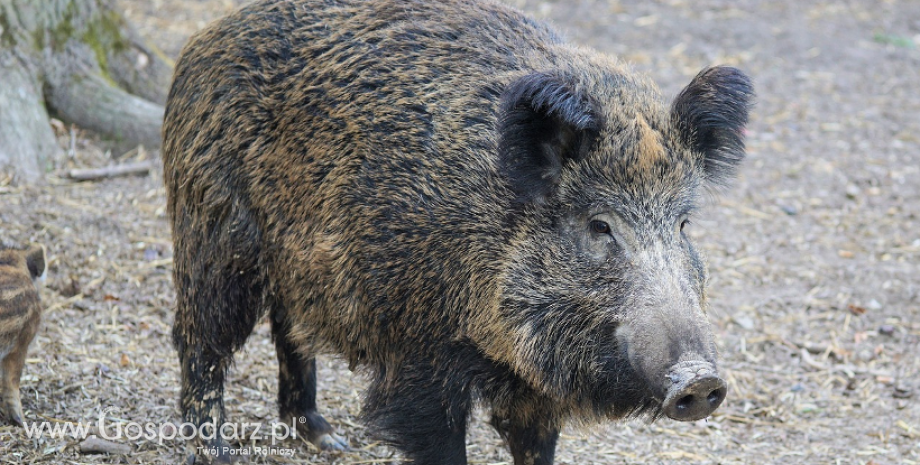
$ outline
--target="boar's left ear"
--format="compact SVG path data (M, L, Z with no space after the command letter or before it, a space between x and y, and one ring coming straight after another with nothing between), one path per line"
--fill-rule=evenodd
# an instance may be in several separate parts
M750 79L739 70L729 67L713 67L701 71L673 102L671 117L684 143L704 157L704 169L707 180L716 185L724 184L734 173L745 154L744 141L744 131L754 93Z
M563 166L569 162L582 159L597 139L600 127L596 106L589 97L576 91L575 85L564 78L544 73L534 73L518 79L510 84L502 96L498 127L498 149L500 170L507 177L519 203L538 203L544 200L558 184Z

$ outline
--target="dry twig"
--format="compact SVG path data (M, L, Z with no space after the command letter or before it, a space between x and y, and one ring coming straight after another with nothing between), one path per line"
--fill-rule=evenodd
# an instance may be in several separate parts
M69 171L68 178L79 181L90 181L103 179L122 176L141 175L147 175L154 166L153 161L141 161L143 162L130 163L91 169L74 169Z

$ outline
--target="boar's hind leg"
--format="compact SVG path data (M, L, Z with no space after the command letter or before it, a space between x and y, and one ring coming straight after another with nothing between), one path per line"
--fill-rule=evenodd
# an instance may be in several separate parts
M192 350L180 356L182 383L180 406L185 424L184 428L189 428L189 424L194 425L195 430L186 429L181 432L182 436L195 439L194 443L190 443L188 448L190 455L194 455L194 451L201 441L208 449L216 452L199 458L192 463L231 463L230 458L222 453L226 444L221 435L208 428L200 429L206 424L213 428L218 428L224 424L225 416L223 398L223 386L226 369L230 362L230 357L223 357L208 351ZM196 431L201 431L201 436Z
M289 424L293 421L297 426L298 432L320 449L329 450L347 450L348 446L345 440L333 433L332 428L322 416L317 413L316 394L316 358L307 358L300 354L288 335L290 328L286 320L282 306L274 305L272 309L272 326L279 366L278 393L279 414L282 422Z
M194 443L205 442L207 450L217 453L199 454L196 460L215 463L230 463L230 457L224 455L226 442L237 438L223 436L220 429L225 423L224 396L225 376L232 363L233 354L242 347L264 309L263 293L264 279L258 265L260 236L254 222L245 209L235 205L226 216L210 223L199 218L212 219L202 213L197 216L177 213L174 225L174 268L177 296L177 305L173 336L180 360L181 382L180 406L185 422L195 426L204 436L183 430L183 436L195 438ZM189 452L197 450L190 441Z

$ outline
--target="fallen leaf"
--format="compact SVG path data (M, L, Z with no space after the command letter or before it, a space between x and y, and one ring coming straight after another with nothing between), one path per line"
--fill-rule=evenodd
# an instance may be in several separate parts
M848 307L848 308L851 313L855 315L862 315L866 313L867 309L863 307L852 304L851 303Z

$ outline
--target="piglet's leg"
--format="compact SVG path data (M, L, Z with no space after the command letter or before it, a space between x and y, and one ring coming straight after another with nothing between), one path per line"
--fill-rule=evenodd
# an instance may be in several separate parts
M9 420L12 424L22 427L24 418L20 399L20 381L29 345L37 329L38 324L37 317L33 323L27 325L20 334L18 342L0 363L0 410Z

